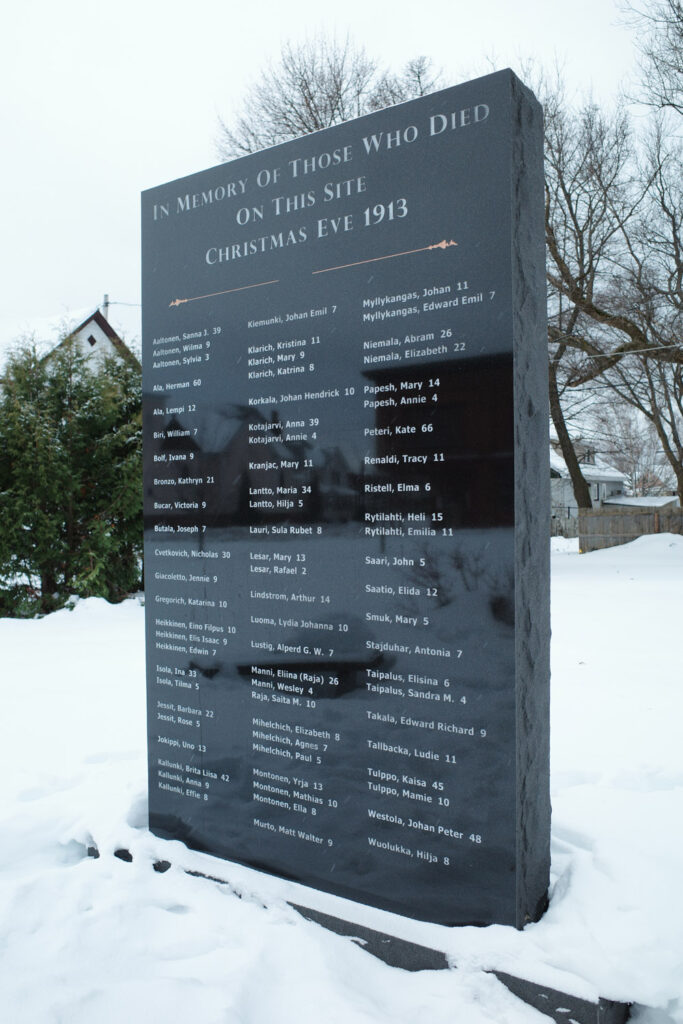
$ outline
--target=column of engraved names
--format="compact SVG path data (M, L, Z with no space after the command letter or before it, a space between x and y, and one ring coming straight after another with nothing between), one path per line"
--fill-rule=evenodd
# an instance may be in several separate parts
M413 598L422 596L423 588L401 583L408 572L425 559L405 554L393 554L389 544L384 554L363 556L367 572L362 590L372 598L372 609L365 612L366 620L381 627L374 646L397 660L390 668L367 668L366 688L375 700L365 712L370 726L376 726L376 732L368 741L368 789L371 802L375 795L382 800L381 805L368 803L368 815L373 822L381 821L446 839L462 839L465 834L479 845L482 841L481 830L470 825L461 798L471 745L486 742L487 729L472 709L472 691L459 680L464 650L441 642L437 646L429 634L430 616L395 611L397 598L404 592ZM406 545L392 549L405 552L411 549Z
M292 309L268 318L247 320L247 379L252 388L248 401L250 409L248 478L249 526L250 623L255 635L250 638L252 699L260 709L252 717L252 799L265 811L254 816L253 826L281 837L326 847L333 846L339 798L327 760L344 741L343 729L321 717L320 695L340 685L334 666L334 634L342 624L328 621L334 599L329 586L320 583L318 546L326 530L317 485L315 452L320 450L325 430L323 409L326 403L340 397L339 389L318 387L320 351L325 342L325 323L336 315L336 305Z
M231 780L227 774L213 771L208 765L210 757L205 732L217 715L203 669L211 660L223 655L237 629L226 620L220 596L227 585L229 551L219 552L205 546L206 527L217 510L213 498L215 480L205 465L202 423L205 376L217 342L221 342L222 326L213 324L153 338L151 364L153 437L152 515L154 540L146 572L154 578L155 711L157 726L157 786L189 801L207 801Z
M362 359L368 381L363 388L363 409L375 411L375 425L364 427L364 436L373 448L363 457L370 478L363 483L367 504L365 533L384 542L382 554L364 554L366 620L382 629L388 638L377 641L377 649L404 659L395 669L368 669L367 690L377 698L378 709L365 712L378 726L378 737L367 741L375 761L368 767L369 819L393 827L391 838L368 835L370 845L434 864L450 865L453 841L467 839L476 846L485 842L479 829L467 829L467 815L458 796L462 784L461 763L467 763L467 742L485 741L488 729L480 722L475 725L468 704L472 697L458 680L464 646L434 641L433 620L444 600L432 550L455 536L455 523L449 522L449 503L438 479L453 456L449 437L440 427L439 406L448 387L449 361L465 356L468 336L452 325L452 312L484 303L484 292L471 294L467 280L431 284L395 295L377 295L361 299L363 327L388 321L411 324L412 329L363 336ZM404 837L420 835L420 848ZM493 303L496 291L489 291L488 301ZM373 806L374 795L382 802Z

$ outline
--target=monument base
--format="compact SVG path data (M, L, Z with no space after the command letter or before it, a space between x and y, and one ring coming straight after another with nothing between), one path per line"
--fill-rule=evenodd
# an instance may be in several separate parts
M289 906L304 918L338 935L350 938L366 952L392 967L413 972L457 968L449 963L445 953L288 901ZM626 1024L630 1015L630 1005L601 998L595 1001L586 1000L501 971L492 970L486 973L492 973L513 995L559 1024ZM236 896L242 897L225 879L193 870L184 869L186 874L230 887ZM133 862L132 854L127 849L117 849L113 855L125 862ZM170 861L160 860L153 863L154 870L162 874L171 867ZM87 849L88 856L97 858L101 855L95 846Z
M367 952L391 966L410 971L435 970L451 968L446 955L442 952L373 930L297 904L289 903L301 916L337 934L349 937L360 945ZM576 997L500 971L491 971L513 995L560 1024L572 1021L576 1024L624 1024L631 1014L629 1005L600 998L595 1002Z

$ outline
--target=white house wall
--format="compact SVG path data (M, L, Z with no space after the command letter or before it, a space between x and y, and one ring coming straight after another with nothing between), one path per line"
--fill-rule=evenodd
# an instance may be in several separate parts
M80 331L73 335L73 341L79 353L85 357L95 366L99 368L106 358L116 357L117 353L116 347L94 320L90 320ZM94 345L87 339L95 338Z
M573 517L578 516L578 508L570 479L565 478L551 478L551 512L552 516ZM613 479L607 480L588 480L588 484L593 508L599 508L606 499L623 493L623 487L621 483Z

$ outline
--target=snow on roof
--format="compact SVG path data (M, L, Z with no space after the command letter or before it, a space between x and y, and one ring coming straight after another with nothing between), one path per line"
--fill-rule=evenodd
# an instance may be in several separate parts
M556 472L560 476L568 476L567 466L561 456L556 453L552 447L550 449L550 468Z
M619 495L604 499L603 504L645 508L659 508L669 506L678 506L678 500L674 495L662 496L645 496L639 497Z
M596 459L596 464L580 463L581 472L587 482L617 481L624 483L627 478L625 474L604 462L600 459ZM550 447L550 466L561 478L569 478L569 473L564 459Z

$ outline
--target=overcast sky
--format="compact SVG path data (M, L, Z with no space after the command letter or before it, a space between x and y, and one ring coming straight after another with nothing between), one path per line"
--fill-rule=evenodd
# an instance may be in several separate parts
M0 306L0 354L20 332L35 330L40 335L48 318L68 317L97 307L106 291L115 304L110 311L134 335L139 333L139 203L141 190L216 164L215 139L218 114L228 119L265 62L276 59L285 40L299 41L317 32L350 36L387 67L397 69L413 55L429 55L443 68L446 86L507 65L516 70L529 57L550 66L559 60L570 88L609 103L634 68L633 35L614 0L479 0L474 4L455 0L350 0L334 5L311 0L259 0L238 4L229 0L118 0L111 4L81 0L21 0L5 18L0 39L0 111L3 152L0 173L2 204L2 302Z

